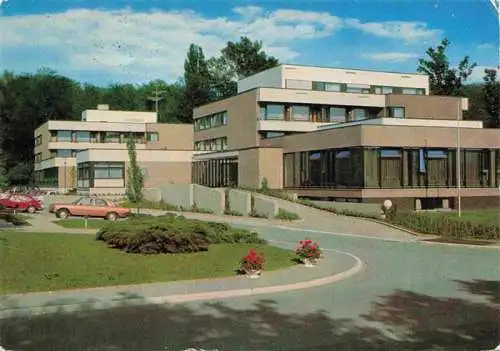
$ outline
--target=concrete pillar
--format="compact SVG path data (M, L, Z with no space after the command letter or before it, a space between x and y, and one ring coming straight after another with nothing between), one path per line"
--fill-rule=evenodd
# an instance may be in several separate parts
M419 199L415 199L415 210L420 210L422 209L421 200Z

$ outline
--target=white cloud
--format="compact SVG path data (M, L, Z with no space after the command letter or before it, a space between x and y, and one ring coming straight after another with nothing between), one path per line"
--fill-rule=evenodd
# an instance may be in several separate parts
M228 40L238 40L241 35L247 35L254 40L263 40L267 53L277 56L282 62L287 62L298 57L300 53L293 49L293 44L300 40L319 38L330 35L341 26L341 20L326 13L305 12L294 10L279 10L262 15L264 9L254 6L234 9L240 16L235 19L221 17L209 18L193 11L170 11L152 10L148 12L133 12L129 9L114 11L73 9L63 13L1 17L0 24L2 31L0 42L4 52L18 49L49 53L57 56L58 65L57 69L68 71L102 70L104 74L108 74L142 80L160 77L173 81L182 74L186 50L191 42L202 46L207 57L217 55ZM50 66L51 62L41 63Z
M486 66L482 65L484 66L476 66L473 71L468 81L476 83L480 83L484 82L483 78L485 74L485 72L484 74L485 69L492 69L497 70L497 79L499 79L500 81L500 67Z
M403 62L408 61L408 60L417 58L420 55L412 53L394 52L381 52L379 53L363 54L362 57L373 61L380 62L390 62L394 63L399 62Z
M166 11L154 9L146 12L135 12L130 9L110 10L72 9L62 13L0 17L2 57L2 67L24 72L28 67L49 67L66 74L83 76L92 75L132 82L139 82L159 78L172 81L182 75L186 50L191 42L202 46L207 57L217 55L229 40L234 41L245 35L263 42L266 52L277 57L283 62L297 61L300 57L299 47L301 42L331 36L346 25L387 38L402 38L409 41L432 37L439 31L427 28L424 23L403 22L362 23L355 19L345 20L325 12L319 12L282 9L266 12L264 8L256 6L232 8L233 17L208 17L191 10L177 11ZM393 62L404 58L392 56ZM377 55L371 59L377 60Z
M408 42L412 42L435 39L441 35L442 31L438 29L432 29L428 28L427 24L422 22L406 22L398 21L376 22L367 22L363 23L357 19L346 19L346 24L351 27L376 36L395 39L400 39Z
M488 43L484 43L477 46L477 48L481 50L486 50L493 49L496 47L492 44Z

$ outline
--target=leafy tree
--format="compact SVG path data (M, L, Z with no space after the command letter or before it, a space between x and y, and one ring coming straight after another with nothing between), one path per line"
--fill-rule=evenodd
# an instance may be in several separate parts
M485 69L485 75L483 79L485 83L483 89L483 96L485 105L485 109L487 113L490 127L499 128L500 126L500 83L497 79L497 71L493 69Z
M464 112L463 118L466 120L474 120L483 122L486 127L489 123L489 119L485 109L484 95L483 92L484 88L484 84L475 83L473 84L464 85L463 90L464 96L469 99L468 110Z
M459 96L463 94L462 89L463 84L470 76L473 70L478 64L471 62L469 56L465 56L458 64L458 69L451 68L449 60L446 52L450 43L448 39L445 38L436 48L429 47L426 52L429 58L425 59L422 58L418 60L418 65L417 72L428 74L430 81L431 94L442 95Z
M188 50L187 57L184 64L184 78L185 90L183 96L182 103L179 108L178 117L181 122L188 123L193 123L192 112L193 108L204 104L210 101L210 77L207 63L202 48L194 44L191 44Z
M234 71L231 73L239 79L242 79L270 68L276 67L279 63L275 57L267 55L262 49L262 42L258 41L252 41L247 37L241 37L239 42L233 42L229 41L226 46L221 52L221 58L224 64Z
M237 81L238 77L236 73L236 68L222 56L215 58L208 59L208 65L210 76L210 84L212 96L211 96L213 100L228 98L237 94Z
M127 146L129 158L129 165L127 171L127 182L126 195L130 202L138 204L142 201L143 196L144 180L144 176L141 169L138 164L137 157L136 144L134 138L130 135L127 141Z

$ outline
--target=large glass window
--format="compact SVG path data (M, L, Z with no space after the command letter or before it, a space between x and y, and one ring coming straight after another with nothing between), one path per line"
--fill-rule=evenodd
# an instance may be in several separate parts
M333 122L342 123L346 121L346 109L342 107L330 107L328 110L328 118L330 122Z
M293 105L292 108L292 119L296 121L309 121L310 119L310 110L309 106L299 105Z
M285 106L281 104L266 104L265 107L264 119L267 120L284 120L285 112Z
M73 154L71 149L58 149L56 152L56 156L59 157L73 157Z
M149 142L155 142L159 141L159 134L156 132L149 132L151 133L147 133L147 137Z
M94 179L124 179L124 165L119 163L94 163Z
M403 107L391 107L390 110L391 117L398 118L405 118L405 108Z
M324 85L324 90L327 91L340 92L341 90L341 84L335 83L329 83L325 82Z
M354 121L358 121L363 120L367 118L367 114L365 109L364 109L356 108L358 109L353 109L351 113L352 114L352 118Z
M120 133L114 132L106 132L105 135L105 143L119 143L120 141Z
M57 131L57 141L60 142L71 142L72 140L72 132L70 131L65 131L59 130L61 131Z
M79 142L90 142L91 140L91 133L87 131L77 131L76 134L76 141Z
M355 84L348 84L346 90L347 92L352 93L361 93L366 94L370 93L370 87L369 85Z
M415 88L403 88L402 90L402 94L415 95L417 94L417 89Z

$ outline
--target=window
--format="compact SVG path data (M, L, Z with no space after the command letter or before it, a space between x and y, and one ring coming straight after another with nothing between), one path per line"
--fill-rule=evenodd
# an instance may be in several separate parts
M419 151L418 166L419 172L424 173L426 172L426 166L424 149L420 148Z
M328 110L328 118L330 122L336 122L341 123L346 121L346 109L342 107L330 107Z
M392 94L393 92L393 87L382 87L382 94Z
M381 149L380 152L380 157L383 158L397 158L401 157L401 150L399 149Z
M285 133L283 132L266 132L262 134L263 138L266 139L278 137L281 137L285 135Z
M120 163L94 163L94 179L124 179L124 165Z
M57 131L57 141L60 142L71 142L72 140L72 132L70 131Z
M293 105L292 108L292 119L296 121L309 121L310 119L310 111L309 106L299 105Z
M90 206L92 202L92 199L87 197L83 197L85 198L81 198L76 201L76 204L84 206Z
M432 150L427 150L427 158L430 159L440 159L447 158L447 153L445 150L435 149L430 149Z
M403 107L391 107L390 110L390 116L396 118L405 118L405 108Z
M86 131L77 131L76 134L76 138L75 136L76 142L91 142L91 133Z
M220 112L213 114L209 115L198 118L195 122L195 130L203 130L213 128L224 125L227 125L228 119L227 111L222 111L224 112Z
M346 90L346 92L353 93L361 93L366 94L370 93L370 87L369 85L353 84L348 84Z
M59 157L73 157L72 150L70 149L60 149L56 151L56 156Z
M349 158L350 156L350 150L345 150L341 151L338 151L336 154L336 158L338 159Z
M352 113L352 119L355 121L363 120L367 118L366 113L366 111L367 110L358 108L359 109L353 109L351 113Z
M114 132L105 132L104 142L107 143L119 143L120 141L120 133Z
M341 84L335 83L324 83L324 90L327 91L340 92L341 90Z
M268 120L284 120L285 113L285 109L284 105L280 104L266 104L263 119ZM262 114L262 109L261 112Z
M35 139L35 146L38 146L42 144L42 135L38 135Z
M36 155L35 153L35 162L37 163L42 161L42 155L41 153L37 153Z
M314 152L310 154L309 159L312 160L317 160L321 159L321 153L319 152Z
M158 142L159 140L159 134L156 132L149 132L151 133L147 133L147 140L150 142Z
M403 88L402 90L402 94L412 95L416 95L417 93L417 89L415 88Z

